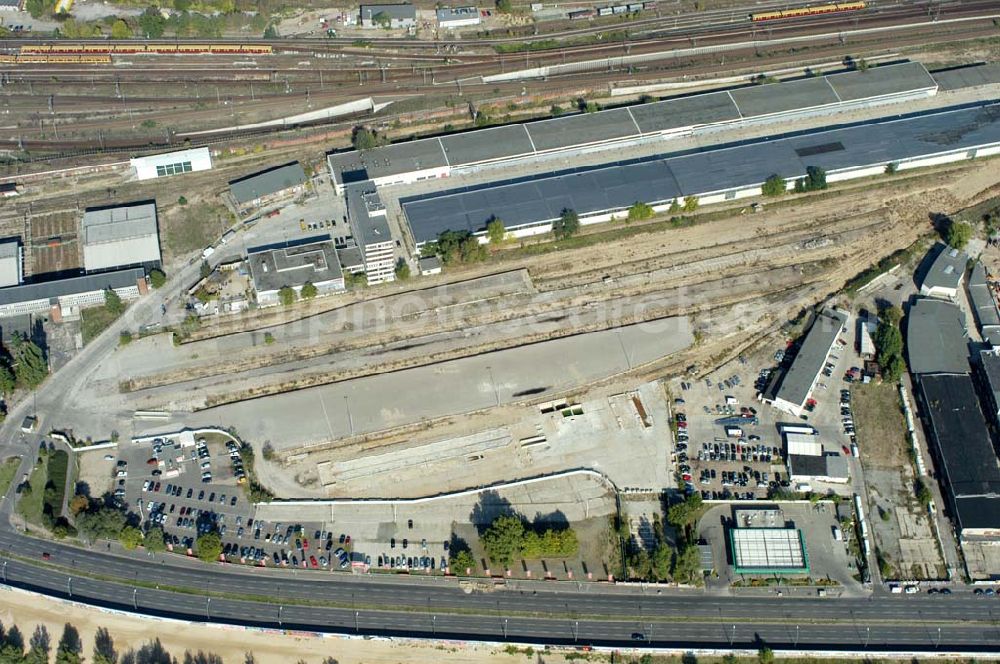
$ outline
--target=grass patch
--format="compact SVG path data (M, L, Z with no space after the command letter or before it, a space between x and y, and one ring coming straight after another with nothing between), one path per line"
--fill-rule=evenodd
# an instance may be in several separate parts
M38 461L29 476L28 482L31 488L29 493L22 492L17 508L18 512L26 521L37 524L42 522L42 514L44 498L44 489L48 474L47 471L48 455Z
M81 329L84 346L98 336L112 324L121 315L112 312L107 307L103 306L94 307L81 310Z
M63 450L58 450L51 453L48 462L47 473L48 477L48 481L54 485L54 491L51 497L47 502L51 507L51 512L55 518L61 516L62 512L62 507L65 497L67 479L69 472L69 454Z
M900 468L908 463L908 445L905 421L900 405L898 389L894 384L855 384L852 390L852 407L859 437L864 446L862 460L865 465L886 469L891 468Z
M0 464L0 495L4 495L7 491L12 483L21 462L21 457L13 457Z
M165 215L164 232L164 244L169 253L177 255L203 249L211 244L234 221L228 210L220 204L200 202L175 207L170 214Z

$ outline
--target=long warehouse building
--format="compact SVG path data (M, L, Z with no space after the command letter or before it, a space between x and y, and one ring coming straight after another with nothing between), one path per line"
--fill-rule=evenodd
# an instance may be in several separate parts
M791 186L811 165L826 170L828 183L882 174L890 164L899 171L1000 154L1000 103L990 102L979 105L861 123L851 126L748 141L644 159L566 171L400 199L417 246L433 240L444 230L465 230L481 234L490 218L498 217L515 237L547 232L565 208L575 210L584 224L606 221L625 212L634 202L643 201L661 212L677 200L694 195L702 205L757 196L766 178L776 173Z
M411 183L421 180L445 177L489 164L509 162L549 154L659 140L727 127L744 127L783 119L844 112L851 109L905 101L935 95L939 86L921 63L906 62L869 69L668 99L657 102L477 130L452 135L402 142L366 151L351 151L328 154L328 164L338 194L349 184L371 180L375 186Z

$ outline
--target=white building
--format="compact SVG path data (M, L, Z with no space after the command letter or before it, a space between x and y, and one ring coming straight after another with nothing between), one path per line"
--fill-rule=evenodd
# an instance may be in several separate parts
M84 252L84 269L88 272L100 271L118 267L133 266L158 266L161 259L158 234L155 202L141 202L127 205L86 210L83 217L81 234Z
M481 21L479 9L473 6L464 6L466 7L446 8L441 8L436 10L436 18L440 29L449 29L479 25Z
M322 238L310 238L294 244L253 248L248 250L248 263L259 306L273 306L280 303L279 291L283 288L290 287L300 296L304 284L309 283L316 287L317 297L343 291L345 287L342 268L333 242L327 236Z
M144 269L136 268L88 275L54 281L0 288L0 318L48 312L54 322L78 315L81 309L103 305L105 301L105 290L112 289L125 301L135 300L148 290Z
M785 434L785 438L787 455L796 455L819 456L823 455L823 447L817 436L789 432Z
M416 26L416 10L412 4L404 3L400 4L389 4L361 5L359 13L362 27L367 28L382 28L397 29L410 28Z
M363 256L367 283L374 284L395 280L395 245L386 216L386 210L377 192L368 182L347 188L347 210L353 236Z
M209 149L205 147L192 149L131 159L130 163L138 180L145 180L185 173L209 170L213 167Z
M20 285L23 279L23 252L19 238L12 238L0 242L0 288Z
M921 295L949 299L957 298L959 288L963 282L969 256L962 251L938 242L932 250L938 252L922 282L920 288Z

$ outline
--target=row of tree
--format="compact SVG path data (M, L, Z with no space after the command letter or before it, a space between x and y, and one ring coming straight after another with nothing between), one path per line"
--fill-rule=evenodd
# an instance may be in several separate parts
M119 651L112 636L106 628L101 627L95 632L93 649L89 660L91 664L224 664L222 657L210 652L186 650L180 660L172 655L157 638L135 648ZM37 625L27 642L18 626L13 624L8 630L0 624L0 664L49 664L52 659L52 639L45 625ZM61 636L55 648L54 664L82 664L86 661L83 644L78 628L65 622ZM243 664L256 664L256 659L252 652L246 652L243 657ZM321 664L337 664L337 659L327 656ZM304 660L299 659L297 664L304 664Z
M794 192L801 193L828 189L825 169L815 166L809 166L805 177L796 179L794 185ZM784 195L787 191L787 184L784 178L777 174L770 175L762 186L762 195L773 197Z
M507 567L516 559L563 558L575 555L579 550L579 543L575 532L570 528L540 530L530 527L519 515L505 515L496 518L482 534L481 541L488 558L492 562Z
M888 382L897 382L906 368L903 356L903 339L899 324L902 317L902 312L898 307L892 306L882 310L873 341L876 347L877 352L876 356L883 379Z
M666 522L675 530L675 545L670 544L666 536L664 525L658 515L654 517L653 528L655 544L650 551L631 538L626 524L621 524L621 534L626 540L626 558L629 578L656 581L676 581L682 583L696 583L701 576L700 557L695 543L693 530L701 513L702 501L700 494L695 492L682 501L674 504L668 509Z

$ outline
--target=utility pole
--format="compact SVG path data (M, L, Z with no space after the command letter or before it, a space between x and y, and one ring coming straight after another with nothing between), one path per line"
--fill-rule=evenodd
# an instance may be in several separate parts
M137 612L137 588L133 588L133 607Z
M7 584L7 577L6 572L8 563L9 562L5 560L3 563L2 568L2 573L3 583Z
M359 633L359 611L355 611L355 620L356 632Z
M207 597L206 600L206 621L210 621L210 607L211 597Z
M69 597L72 598L72 577L68 577L67 580L67 592Z

